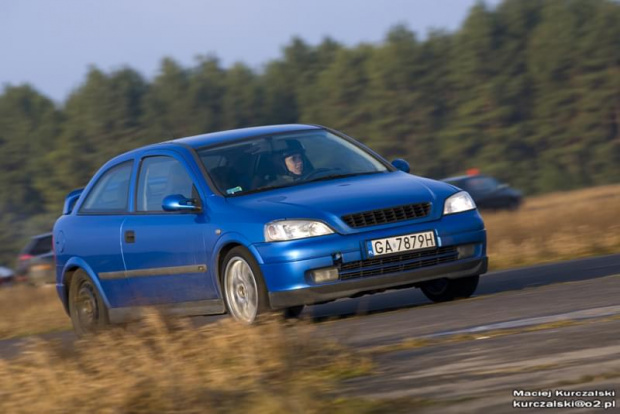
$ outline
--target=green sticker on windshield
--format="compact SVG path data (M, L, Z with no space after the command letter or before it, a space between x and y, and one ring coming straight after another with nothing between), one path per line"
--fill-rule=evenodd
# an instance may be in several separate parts
M243 191L241 186L236 186L238 187L231 188L226 191L228 195L238 192Z

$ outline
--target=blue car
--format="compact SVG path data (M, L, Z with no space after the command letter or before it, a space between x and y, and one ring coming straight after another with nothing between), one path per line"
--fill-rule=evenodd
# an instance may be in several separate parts
M95 331L103 326L137 318L145 307L154 307L176 315L230 314L240 321L252 324L261 313L283 309L289 316L297 316L305 306L397 288L418 287L433 301L445 301L471 296L487 267L485 227L470 195L449 184L411 175L406 161L396 160L392 164L350 137L328 128L310 125L280 125L224 131L174 140L140 148L115 157L102 167L83 190L75 190L66 197L63 213L53 228L58 293L78 335Z

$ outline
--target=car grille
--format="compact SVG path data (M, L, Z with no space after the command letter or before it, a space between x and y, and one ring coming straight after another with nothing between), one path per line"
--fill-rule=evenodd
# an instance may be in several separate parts
M400 272L423 268L456 261L458 257L457 246L449 246L418 252L413 252L352 262L342 264L340 270L340 279L344 280L375 276Z
M357 228L377 225L402 221L424 217L428 215L431 209L431 203L425 202L426 203L409 204L390 208L366 211L342 216L343 221L349 226L353 228Z

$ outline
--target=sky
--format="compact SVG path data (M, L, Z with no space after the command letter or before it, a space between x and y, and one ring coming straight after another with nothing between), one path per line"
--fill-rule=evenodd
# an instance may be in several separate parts
M394 24L405 24L422 38L433 28L451 31L458 29L475 0L162 0L0 0L0 85L29 83L42 93L60 103L84 81L89 66L93 65L107 72L127 66L137 70L150 79L157 74L162 57L172 57L185 67L193 66L197 56L216 55L226 68L239 60L258 70L267 62L280 57L282 49L295 35L312 44L318 44L326 35L350 47L362 42L380 43ZM496 5L500 0L486 0L487 4Z

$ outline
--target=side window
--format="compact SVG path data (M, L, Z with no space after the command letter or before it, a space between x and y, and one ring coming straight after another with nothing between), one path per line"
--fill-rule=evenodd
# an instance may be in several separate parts
M129 183L133 165L132 160L113 167L107 171L101 176L88 195L79 212L90 213L121 213L127 211L129 194Z
M163 199L170 195L180 194L187 198L198 198L191 178L182 164L174 158L166 156L154 156L143 159L140 169L138 184L136 210L142 212L160 212L164 211L162 207Z

